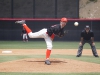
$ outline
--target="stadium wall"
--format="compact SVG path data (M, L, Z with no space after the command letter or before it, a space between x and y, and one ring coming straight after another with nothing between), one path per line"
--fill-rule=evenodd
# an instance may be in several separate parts
M60 18L66 16L64 17L71 18L78 18L79 16L79 0L0 0L0 18Z
M67 34L62 38L55 37L55 39L53 40L58 41L79 41L80 39L80 35L81 31L85 28L86 25L89 25L94 32L95 36L95 41L100 41L100 24L99 26L100 22L100 19L68 19L68 22L65 28L65 30L68 30L68 34ZM16 20L20 20L22 19L7 19L9 18L5 19L6 18L2 19L4 18L0 19L0 40L12 40L10 41L22 40L21 32L22 30L22 26L18 24L15 24L15 22ZM58 24L60 20L61 19L27 19L23 18L25 19L27 24L32 30L34 32L38 31L43 28L47 28L51 26L51 25ZM75 23L76 21L79 22L79 26L75 27L74 25L74 21ZM45 40L43 39L28 39L31 40L36 41L36 40L40 41L41 40Z

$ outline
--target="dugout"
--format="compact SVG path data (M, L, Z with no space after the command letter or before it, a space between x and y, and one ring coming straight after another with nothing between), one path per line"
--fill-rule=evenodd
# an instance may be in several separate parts
M79 41L80 39L80 35L81 31L85 28L85 25L89 25L94 32L95 37L95 41L100 41L100 24L99 26L100 22L100 19L68 19L68 22L65 28L65 30L68 30L68 34L67 34L62 38L61 39L57 37L53 40L58 41ZM12 40L10 41L22 40L21 32L22 30L22 26L18 24L13 23L17 20L22 20L17 18L13 19L7 18L2 19L4 18L0 19L0 40ZM51 18L47 19L27 19L23 18L26 20L27 25L31 28L33 32L35 32L43 28L47 28L52 25L57 24L59 23L60 19L49 19ZM43 39L29 39L29 41L31 40L36 41L45 40ZM79 22L79 26L75 27L74 24L74 22L77 22L75 21Z

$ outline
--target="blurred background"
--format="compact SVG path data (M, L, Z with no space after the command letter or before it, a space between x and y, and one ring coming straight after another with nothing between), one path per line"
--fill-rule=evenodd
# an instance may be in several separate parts
M47 28L52 25L59 23L61 17L66 17L68 18L68 22L66 28L65 26L65 30L68 30L68 34L64 37L61 39L57 37L53 40L58 41L79 41L80 39L80 34L82 30L83 30L86 25L89 25L94 32L95 36L95 41L100 41L100 23L99 14L100 8L99 10L100 1L98 0L0 0L0 40L18 40L22 40L21 31L22 31L22 27L20 25L13 23L17 20L22 20L22 19L26 20L27 25L31 28L33 32L35 32L43 28ZM75 21L79 22L79 26L75 27L74 24ZM44 40L42 39L28 39L31 40Z
M4 17L13 18L11 17L16 18L60 18L64 16L70 18L78 18L78 13L79 5L78 7L79 0L73 1L75 0L1 0L0 3L0 10L1 8L0 17L6 18Z

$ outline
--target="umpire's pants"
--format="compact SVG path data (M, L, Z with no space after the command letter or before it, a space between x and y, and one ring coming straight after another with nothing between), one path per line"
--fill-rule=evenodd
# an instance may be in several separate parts
M92 42L91 40L83 40L82 44L83 45L79 46L77 54L79 56L83 55L82 54L83 47L85 43L89 43L91 47L93 55L96 56L94 55L98 55L96 50L95 45L93 47Z

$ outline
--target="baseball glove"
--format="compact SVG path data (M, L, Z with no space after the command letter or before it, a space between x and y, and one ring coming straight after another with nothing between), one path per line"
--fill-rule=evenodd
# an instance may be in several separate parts
M68 30L64 30L64 35L68 33Z
M59 35L59 37L62 37L68 33L68 30L64 30L62 34L61 32Z

